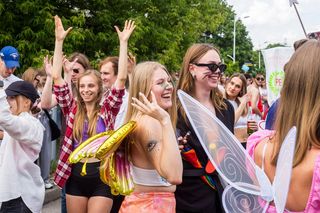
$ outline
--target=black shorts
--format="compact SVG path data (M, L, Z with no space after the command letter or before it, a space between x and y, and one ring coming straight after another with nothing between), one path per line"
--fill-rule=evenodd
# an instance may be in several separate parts
M71 176L68 179L66 185L66 194L77 196L90 197L97 196L101 196L113 199L113 196L112 196L110 187L101 181L100 176L99 170L100 162L91 163L87 163L86 168L86 172L88 173L84 176L81 176L80 172L81 174L82 167L84 163L78 162L80 163L73 164Z

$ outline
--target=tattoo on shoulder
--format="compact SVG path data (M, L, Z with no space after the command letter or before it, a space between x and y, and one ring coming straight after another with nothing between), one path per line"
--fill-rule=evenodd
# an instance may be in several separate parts
M155 148L158 142L159 141L154 140L150 140L147 145L147 151L150 152Z

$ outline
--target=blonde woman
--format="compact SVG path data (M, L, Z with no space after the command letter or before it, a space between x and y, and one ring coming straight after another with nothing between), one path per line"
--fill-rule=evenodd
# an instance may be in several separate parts
M66 195L67 211L70 213L82 213L91 212L93 213L110 212L112 205L112 198L110 187L105 184L100 180L99 169L100 161L97 159L93 159L87 163L87 175L83 176L80 175L84 162L80 162L71 166L67 160L71 152L84 141L88 138L98 133L113 129L114 125L114 121L122 103L127 75L127 48L128 40L135 27L134 21L125 21L125 26L123 32L116 27L120 43L119 70L116 82L111 90L104 94L100 74L98 71L90 69L80 75L77 81L77 101L73 98L67 84L62 78L61 74L62 66L62 48L64 40L71 28L65 31L60 18L56 16L55 21L56 28L55 30L56 38L52 71L52 77L54 81L54 91L63 113L66 117L66 121L67 125L61 152L54 180L59 187L64 187L66 184ZM100 106L102 95L105 99Z
M130 195L125 197L121 207L120 212L141 212L142 209L147 212L166 212L174 213L176 205L174 195L176 189L176 185L181 183L182 173L182 163L176 138L174 128L176 120L176 114L175 95L171 77L164 66L156 62L145 62L137 65L133 73L132 82L130 83L129 100L132 100L132 105L129 105L126 117L127 121L133 120L137 122L137 126L133 133L129 136L129 158L131 162L132 175L135 186L134 192Z
M319 97L320 95L320 42L316 40L308 40L295 52L285 67L286 73L276 116L275 131L266 130L257 132L248 138L247 147L248 152L253 158L257 165L262 168L272 182L274 179L278 156L283 141L288 132L293 126L297 126L297 134L294 158L290 185L285 207L285 212L319 212L320 204L320 191L319 187L320 179L320 101ZM276 212L275 206L270 205L266 212Z

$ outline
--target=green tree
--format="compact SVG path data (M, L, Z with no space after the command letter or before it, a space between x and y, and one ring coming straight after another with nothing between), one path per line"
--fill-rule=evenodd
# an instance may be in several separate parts
M2 18L0 25L0 46L11 45L17 47L21 55L21 61L22 67L17 71L22 72L29 66L38 67L42 65L43 57L47 54L52 54L54 46L54 27L53 16L57 14L61 17L65 27L74 27L66 39L63 52L67 55L75 51L85 53L96 66L101 58L110 55L118 55L118 40L113 25L123 26L125 19L132 19L136 21L137 27L129 43L129 50L137 56L138 61L151 60L156 60L164 64L172 71L176 71L180 69L182 58L187 48L193 43L201 41L203 32L209 31L215 33L211 41L220 47L223 57L227 60L226 55L232 54L232 30L233 22L232 18L234 14L224 0L161 0L120 0L116 1L98 0L17 0L0 2L0 14ZM244 27L240 21L237 24L237 60L240 65L250 57L250 49L251 45ZM214 36L224 32L225 38L218 38Z

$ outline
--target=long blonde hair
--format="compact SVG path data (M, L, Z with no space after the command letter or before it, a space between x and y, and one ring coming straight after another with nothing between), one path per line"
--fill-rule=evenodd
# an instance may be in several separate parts
M164 70L168 75L171 79L171 76L167 70L164 66L157 62L147 61L148 62L139 63L135 68L133 72L132 81L130 84L129 89L129 96L128 100L131 101L133 96L141 101L143 100L139 97L139 92L143 93L150 101L151 99L151 92L152 84L151 80L154 73L159 68ZM172 106L168 111L169 114L171 118L171 121L173 125L173 127L175 127L177 118L176 111L176 99L175 90L172 95ZM131 120L135 120L139 111L136 108L132 107L130 103L129 102L127 112L125 120L127 122Z
M208 51L212 50L216 51L219 55L220 57L220 53L219 50L215 47L209 44L199 43L195 44L194 44L190 47L188 49L184 57L178 83L177 86L177 90L181 89L182 90L187 93L193 97L195 97L195 83L193 78L189 70L190 64L199 62L199 61ZM223 96L218 87L211 90L211 100L213 105L215 109L220 110L226 109L227 107L223 99ZM185 121L186 121L186 116L184 111L181 105L182 104L178 102L178 108L182 115Z
M304 158L308 150L312 147L320 148L320 76L320 42L315 40L309 40L296 51L286 65L285 70L285 78L281 93L275 126L276 133L275 140L275 147L273 151L272 164L276 165L277 158L283 141L290 128L296 125L297 129L297 136L293 166L297 166Z
M82 134L85 121L86 119L88 122L88 133L89 137L95 135L96 133L96 129L99 113L101 108L100 103L102 96L103 92L102 81L99 72L95 70L91 69L89 69L80 75L78 80L77 83L77 91L76 89L77 95L77 111L75 115L74 121L73 132L73 138L77 139L80 143L82 140ZM95 106L92 115L88 118L86 107L84 102L80 94L79 89L80 82L81 80L84 76L93 76L93 77L96 81L99 87L98 95L95 101Z

